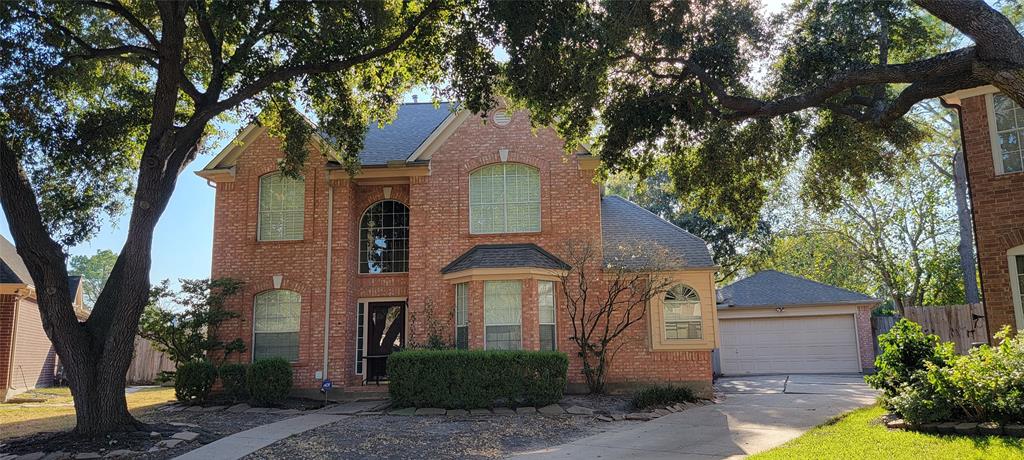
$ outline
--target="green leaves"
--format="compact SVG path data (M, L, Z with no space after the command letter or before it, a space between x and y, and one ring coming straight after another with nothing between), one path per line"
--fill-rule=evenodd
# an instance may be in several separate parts
M180 292L173 292L166 280L152 291L150 304L145 309L139 323L138 335L153 342L155 348L165 353L179 367L185 363L210 359L222 362L229 354L243 352L245 348L239 339L226 342L216 336L215 331L220 324L227 320L238 317L238 313L223 309L225 299L241 291L242 282L227 278L213 280L199 279L182 279ZM176 307L160 305L171 301Z

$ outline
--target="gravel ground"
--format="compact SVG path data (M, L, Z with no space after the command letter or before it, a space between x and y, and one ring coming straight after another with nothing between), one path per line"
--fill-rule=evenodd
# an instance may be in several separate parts
M620 395L567 395L559 402L563 407L578 406L587 407L593 409L599 413L606 414L623 414L635 411L632 405L631 397Z
M556 445L610 428L612 424L597 421L593 417L500 416L468 417L422 416L381 416L355 416L281 441L245 457L249 460L290 458L319 459L472 459L499 458L515 453Z
M231 434L278 421L292 416L284 416L261 413L231 413L223 411L211 413L179 412L161 412L155 411L144 415L139 419L146 423L166 423L175 422L199 425L199 428L182 427L181 430L190 430L202 434L196 441L182 443L175 447L152 453L148 453L134 458L157 460L169 459ZM155 443L151 442L140 451L145 451Z

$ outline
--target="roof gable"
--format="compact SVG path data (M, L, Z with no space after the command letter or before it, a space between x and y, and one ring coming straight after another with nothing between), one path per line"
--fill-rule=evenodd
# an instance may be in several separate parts
M601 198L601 217L604 264L627 269L643 269L668 264L667 269L702 268L710 269L717 268L706 242L698 237L650 212L646 209L621 197L610 195ZM639 245L653 244L661 248L669 261L653 261L650 257L661 257L661 254L634 254L632 249Z
M878 304L880 300L863 294L774 270L765 270L721 288L719 292L719 308L738 307L765 307L848 304Z
M21 257L17 253L16 247L4 237L0 235L0 283L33 284L30 274Z

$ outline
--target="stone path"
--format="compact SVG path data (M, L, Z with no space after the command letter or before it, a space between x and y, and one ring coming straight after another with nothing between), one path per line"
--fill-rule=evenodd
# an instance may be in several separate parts
M179 456L174 460L233 460L238 459L287 437L342 420L349 416L323 413L315 413L292 418L261 426L228 436Z

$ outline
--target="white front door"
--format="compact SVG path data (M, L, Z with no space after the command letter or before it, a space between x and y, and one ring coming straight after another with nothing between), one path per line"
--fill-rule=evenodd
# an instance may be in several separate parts
M859 360L857 339L853 314L778 318L751 318L719 319L721 345L720 349L721 371L724 375L795 373L844 373L861 371Z

